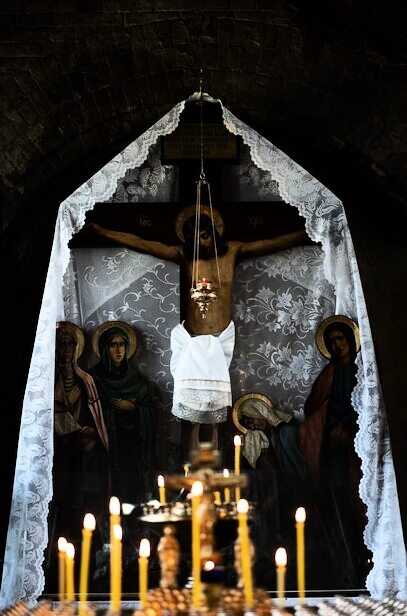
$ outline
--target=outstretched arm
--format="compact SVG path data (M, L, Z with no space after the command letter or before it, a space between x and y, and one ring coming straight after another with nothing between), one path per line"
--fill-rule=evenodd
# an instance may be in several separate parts
M146 240L136 235L124 232L111 230L102 227L94 223L90 223L86 227L98 235L114 241L121 246L122 246L163 259L171 261L179 262L180 258L180 254L176 246L170 246L156 241Z
M305 231L301 230L287 234L281 235L271 239L260 240L244 243L241 244L240 253L241 257L245 258L255 256L265 255L283 250L306 243L310 241Z

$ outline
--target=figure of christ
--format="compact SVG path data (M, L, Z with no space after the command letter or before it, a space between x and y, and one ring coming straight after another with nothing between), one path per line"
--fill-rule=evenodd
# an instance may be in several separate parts
M306 243L308 239L306 232L302 230L267 239L248 242L236 241L223 242L219 231L221 226L216 218L214 232L211 218L206 213L200 215L199 234L199 258L198 265L199 277L211 280L213 288L217 290L217 299L210 306L204 320L197 305L190 297L193 268L193 251L195 235L195 214L186 218L182 225L179 245L168 245L157 241L147 240L130 233L106 229L91 222L87 227L94 232L122 246L166 260L174 262L180 266L181 310L182 323L174 328L171 335L171 372L174 378L174 396L172 413L176 416L191 422L189 445L190 450L198 450L200 424L211 425L211 440L216 448L218 443L218 424L227 420L227 407L231 405L231 394L229 366L233 354L234 340L234 325L232 321L232 294L233 274L236 264L243 259L273 253ZM215 241L218 260L216 264Z

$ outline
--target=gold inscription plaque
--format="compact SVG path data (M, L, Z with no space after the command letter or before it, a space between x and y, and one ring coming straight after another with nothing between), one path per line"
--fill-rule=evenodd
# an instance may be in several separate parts
M199 159L201 154L200 144L201 142L201 133L199 124L182 124L171 134L163 137L163 161L168 162L183 159ZM230 159L237 159L238 153L238 146L237 137L227 131L223 125L219 124L205 124L203 130L203 152L204 158Z

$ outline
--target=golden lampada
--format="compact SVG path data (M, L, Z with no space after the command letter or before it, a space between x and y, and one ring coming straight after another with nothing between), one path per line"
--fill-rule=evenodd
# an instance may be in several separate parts
M247 608L253 608L253 586L251 560L251 551L247 519L247 515L249 507L248 501L244 499L240 499L237 503L238 523L240 543L241 545L241 566L244 589L245 603Z
M166 496L165 483L163 475L158 475L157 482L158 482L159 492L159 498L161 506L166 504Z
M225 504L230 503L230 488L226 487L224 489L224 502ZM228 469L224 469L223 472L223 476L226 478L230 477L229 476L229 471Z
M281 547L276 550L275 557L275 561L277 569L277 590L278 604L279 608L284 608L285 588L285 576L287 561L287 554L284 548Z
M200 514L199 510L201 499L203 492L203 484L199 481L195 481L192 485L191 491L192 507L192 575L193 579L192 600L193 608L198 609L200 608L201 600L201 565L200 542Z
M81 561L80 572L79 595L80 605L79 612L80 616L86 616L87 612L86 602L87 600L88 586L89 570L90 552L92 536L96 526L96 521L94 515L88 512L84 517L82 536Z
M67 540L63 537L59 537L58 542L58 574L59 572L58 578L59 600L62 603L65 599L65 590L66 592L65 583L66 553Z
M121 606L121 591L122 569L122 529L120 525L115 525L113 528L113 545L111 546L113 549L113 555L111 577L111 599L110 606L111 612L116 613L120 612Z
M238 434L234 436L235 458L235 471L234 471L236 475L240 475L240 463L241 447L242 441L241 443L241 438ZM235 500L237 503L240 499L241 495L240 491L240 487L236 486L235 491Z
M305 508L301 507L297 509L295 516L296 524L297 556L297 582L299 599L300 603L303 603L305 598L305 540L304 533L305 527L306 513Z
M74 586L74 563L75 549L72 543L67 543L66 548L66 598L68 602L73 602L75 593Z
M150 554L150 543L148 539L144 538L140 541L138 565L139 563L139 588L140 602L145 609L146 605L148 588L148 562Z

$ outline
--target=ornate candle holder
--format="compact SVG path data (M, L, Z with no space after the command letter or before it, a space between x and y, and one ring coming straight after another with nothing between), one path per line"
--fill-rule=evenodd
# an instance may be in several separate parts
M198 305L201 315L202 319L206 319L206 315L210 304L217 300L217 292L212 289L212 283L208 279L202 278L197 281L195 287L191 287L190 293L191 299Z
M202 593L201 606L198 610L199 614L214 615L231 604L235 610L236 616L242 616L245 610L243 593L237 589L237 594L232 596L223 593L226 571L222 563L221 550L236 539L237 513L235 502L222 502L220 496L226 489L230 490L237 487L243 488L247 486L247 476L231 473L225 477L223 473L216 470L220 463L220 453L214 448L212 443L200 443L199 449L190 453L191 467L185 475L168 475L164 477L166 488L179 492L177 501L162 504L155 500L142 506L143 515L139 519L158 530L161 526L163 534L158 547L161 570L160 588L152 590L148 595L145 609L140 611L140 615L159 616L169 610L178 615L195 613L189 589L194 585L191 577L187 580L186 588L182 590L176 587L177 574L182 554L188 561L191 545L191 507L188 493L195 481L202 482L203 492L200 501L200 549ZM261 601L256 601L257 609L263 602L263 596ZM182 493L186 498L185 502L179 499ZM215 493L219 494L219 500L215 503Z

